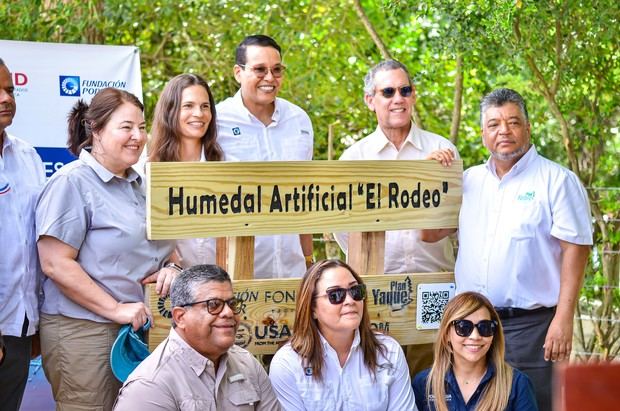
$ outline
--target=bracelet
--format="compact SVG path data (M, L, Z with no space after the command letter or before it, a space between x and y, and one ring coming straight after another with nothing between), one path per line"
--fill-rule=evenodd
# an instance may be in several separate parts
M169 261L164 264L165 269L166 268L171 268L177 270L178 272L182 272L183 271L183 267L171 261Z
M313 264L315 262L314 259L313 255L305 255L304 257L307 264Z

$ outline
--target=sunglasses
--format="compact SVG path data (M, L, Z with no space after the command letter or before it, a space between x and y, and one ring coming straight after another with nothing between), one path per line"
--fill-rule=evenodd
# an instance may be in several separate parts
M474 327L478 329L479 335L483 337L490 337L495 335L497 328L497 322L493 320L482 320L476 324L469 320L462 319L452 321L455 331L458 336L464 337L468 337L473 333Z
M317 298L327 296L330 303L336 305L341 304L345 301L347 292L353 300L358 301L363 300L366 296L366 286L363 284L357 284L349 288L335 287L336 288L327 289L325 294L316 296Z
M213 315L217 315L221 313L226 305L232 310L234 314L239 314L242 310L242 301L234 296L232 299L225 300L218 298L214 298L201 301L194 302L181 305L182 307L198 305L199 304L205 304L206 307L209 314Z
M248 66L244 64L240 64L238 65L244 69L248 68L253 72L256 77L260 78L264 78L271 71L273 77L278 78L282 77L286 69L286 67L282 65L277 65L271 68L263 66Z
M396 94L397 90L402 97L407 97L411 96L413 91L413 87L409 85L408 86L404 86L399 88L389 87L379 90L379 91L383 96L385 98L391 98Z

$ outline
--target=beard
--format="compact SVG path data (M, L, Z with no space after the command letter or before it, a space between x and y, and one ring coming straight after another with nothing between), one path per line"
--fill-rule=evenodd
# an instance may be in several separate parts
M523 146L516 150L510 153L501 153L493 151L491 151L491 154L494 159L501 161L508 161L513 160L517 158L519 158L526 153L529 149L531 145L532 144L528 144Z

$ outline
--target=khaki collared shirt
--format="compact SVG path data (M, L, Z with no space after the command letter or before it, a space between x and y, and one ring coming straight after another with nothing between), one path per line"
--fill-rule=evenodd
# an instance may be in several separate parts
M187 411L192 410L210 411L251 410L280 411L281 407L274 393L267 375L263 368L247 350L233 345L226 354L222 357L217 372L212 361L197 352L182 339L172 328L169 337L160 344L150 356L139 365L129 377L121 389L114 409L118 411L179 410Z

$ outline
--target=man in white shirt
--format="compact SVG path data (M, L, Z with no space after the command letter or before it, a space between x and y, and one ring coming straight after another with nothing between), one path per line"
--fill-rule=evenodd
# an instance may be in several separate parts
M455 271L458 292L477 291L488 297L496 308L501 318L506 340L506 361L528 374L534 384L539 410L551 410L551 363L569 358L572 346L574 314L592 240L591 216L586 191L576 175L567 169L539 155L531 140L531 127L525 102L517 92L509 89L497 89L483 98L480 106L483 144L492 154L485 164L472 167L463 174L463 198L458 228L459 248ZM436 231L436 239L443 234Z
M8 134L5 129L11 124L16 111L14 88L10 72L1 58L0 61L0 248L2 255L0 259L0 329L6 347L6 355L0 367L0 407L4 410L19 410L27 380L33 339L38 327L39 318L38 309L38 297L40 270L37 252L34 213L37 197L45 181L44 168L40 158L32 146L22 140Z
M416 100L415 89L407 69L402 63L394 60L385 60L373 67L366 76L364 80L365 101L370 110L375 112L378 124L374 132L354 144L343 153L339 160L416 160L435 159L448 166L453 158L459 158L456 148L448 139L418 128L412 121L412 111ZM452 271L454 267L454 251L448 238L435 243L421 242L419 230L386 231L385 258L384 273L406 273ZM336 239L345 253L348 251L348 236L344 233L336 233Z
M375 112L378 124L376 130L347 149L339 160L414 160L435 159L447 167L458 154L456 148L450 141L440 136L418 128L412 121L412 112L416 97L413 83L406 67L400 62L393 60L385 60L373 67L364 78L365 102L370 110ZM449 238L445 238L435 243L424 243L420 237L420 230L386 231L384 273L404 273L454 271L454 251ZM432 344L407 347L407 359L412 375L432 365ZM336 233L335 238L346 254L348 250L348 233Z
M311 121L306 113L299 107L277 96L282 84L285 67L282 63L280 46L270 37L262 35L253 35L245 38L236 49L235 79L240 83L239 91L216 106L217 114L218 142L224 153L226 161L282 161L311 160L313 149L313 133ZM278 235L276 236L256 236L255 243L254 278L275 278L300 277L306 272L306 267L312 260L312 235Z

